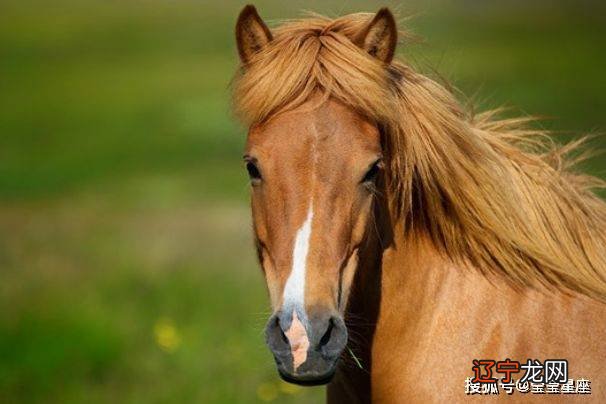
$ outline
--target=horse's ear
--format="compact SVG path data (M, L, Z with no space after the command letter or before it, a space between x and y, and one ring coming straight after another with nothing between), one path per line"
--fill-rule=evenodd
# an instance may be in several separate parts
M356 44L373 56L386 63L390 63L394 55L398 36L395 18L388 8L381 8L374 17L361 31L354 39L354 43Z
M269 29L258 14L256 8L252 5L246 5L241 11L236 24L236 37L238 50L241 60L244 64L248 63L253 55L259 51L272 40L272 35Z

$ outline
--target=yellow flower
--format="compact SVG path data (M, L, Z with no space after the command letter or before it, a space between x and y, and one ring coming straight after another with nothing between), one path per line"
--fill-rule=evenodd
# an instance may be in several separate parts
M173 352L179 347L181 342L181 338L178 331L173 323L170 319L164 318L157 321L154 327L154 333L156 342L161 349L167 352Z
M272 401L276 399L278 395L278 390L275 384L267 382L268 383L263 383L258 386L257 391L257 397L261 400L267 402Z
M299 393L302 391L302 387L294 384L288 383L284 381L280 381L280 391L286 394L292 395L295 394Z

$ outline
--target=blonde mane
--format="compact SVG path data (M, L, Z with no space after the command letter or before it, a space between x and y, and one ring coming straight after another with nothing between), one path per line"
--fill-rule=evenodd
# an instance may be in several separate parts
M606 204L591 191L604 184L596 178L573 172L572 167L575 160L565 157L583 141L578 141L562 147L555 147L544 132L527 128L529 119L498 119L496 110L477 115L466 112L447 89L398 60L387 66L364 52L350 41L373 16L360 13L332 19L319 16L284 23L273 31L274 39L253 58L234 79L234 109L245 124L252 125L262 122L279 112L297 107L317 94L338 99L376 122L383 132L387 165L388 191L393 214L403 221L407 232L427 235L439 250L455 261L471 265L487 275L502 275L514 285L534 287L541 285L565 291L573 291L606 301Z

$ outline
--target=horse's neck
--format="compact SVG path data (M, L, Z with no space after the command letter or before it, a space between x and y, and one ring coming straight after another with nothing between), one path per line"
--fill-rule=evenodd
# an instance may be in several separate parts
M396 227L393 234L389 230L393 228L386 221L378 220L379 232L375 234L368 246L361 251L358 270L353 285L346 318L350 336L349 346L351 351L345 353L340 370L329 390L329 396L356 398L353 402L370 402L371 380L373 353L377 332L381 334L378 338L392 337L403 341L418 329L417 324L423 323L423 316L431 316L432 308L440 301L439 297L449 273L442 268L442 262L431 248L418 246L414 248L403 240L403 229Z
M456 268L444 259L440 255L432 246L430 242L419 238L405 240L403 229L395 228L393 244L383 251L380 270L381 276L381 315L388 315L392 312L396 313L401 319L399 333L416 328L416 324L431 318L440 304L446 304L454 298L454 294L461 293L462 289L471 287L461 268Z
M420 380L431 380L435 375L423 373L436 368L453 384L443 388L459 398L462 383L470 373L472 359L479 357L498 360L508 357L523 361L536 356L540 359L563 358L575 362L575 375L597 378L605 373L601 358L606 357L606 345L600 332L589 332L606 321L606 305L579 295L567 295L551 290L514 290L502 279L496 278L489 280L478 269L458 267L442 257L429 242L419 237L413 240L405 238L403 229L396 226L391 233L381 233L383 237L361 253L359 269L354 282L347 316L351 351L345 353L340 370L328 391L334 402L343 402L342 397L357 398L353 402L368 402L396 396L403 401L411 392L410 385ZM436 386L425 386L429 391Z
M488 329L501 327L504 323L518 329L510 332L510 337L514 339L514 333L526 329L541 328L545 333L549 329L555 333L554 321L560 321L581 326L581 317L588 321L598 318L603 321L606 317L606 306L590 298L573 293L567 294L553 290L515 289L504 278L496 276L488 277L475 268L459 266L441 255L429 241L421 237L406 239L401 228L395 227L393 244L382 252L380 267L364 269L368 271L374 270L380 274L379 306L377 310L375 335L381 332L380 328L387 329L386 335L391 335L400 340L439 340L444 332L458 333L450 338L468 338L473 334L475 339L481 340ZM502 347L506 346L504 341L499 341ZM367 295L366 300L375 295Z

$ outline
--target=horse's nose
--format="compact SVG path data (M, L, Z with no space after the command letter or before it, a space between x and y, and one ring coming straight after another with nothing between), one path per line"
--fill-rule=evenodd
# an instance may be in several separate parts
M317 311L309 316L300 315L296 310L280 312L270 318L266 331L267 342L274 355L281 376L288 381L303 384L319 384L328 382L332 376L336 367L336 363L347 342L347 330L341 317L329 311Z

